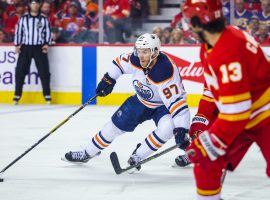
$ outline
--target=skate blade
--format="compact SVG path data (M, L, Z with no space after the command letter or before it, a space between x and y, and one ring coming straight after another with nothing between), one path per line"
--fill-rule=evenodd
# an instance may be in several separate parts
M186 169L193 168L194 164L190 164L186 166L180 166L175 163L170 167L178 169Z
M80 162L78 161L75 162L67 160L65 157L61 157L61 159L62 161L74 164L83 164L87 163L90 159L89 160Z

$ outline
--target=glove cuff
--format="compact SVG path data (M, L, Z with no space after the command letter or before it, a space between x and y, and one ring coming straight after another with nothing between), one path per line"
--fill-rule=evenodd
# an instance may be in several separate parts
M209 123L209 120L205 117L202 115L195 115L192 120L192 124L195 123L200 123L205 125L206 127Z
M115 80L109 76L108 71L105 75L104 73L103 81L104 81L109 85L115 85L116 81L117 80Z

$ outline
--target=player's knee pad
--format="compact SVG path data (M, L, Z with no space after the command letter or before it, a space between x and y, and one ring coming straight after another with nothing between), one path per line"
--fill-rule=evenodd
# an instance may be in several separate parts
M112 141L118 136L124 133L125 132L116 127L112 121L110 121L102 128L101 132L102 136L107 140L111 142Z
M158 137L165 142L166 142L173 137L174 124L172 119L170 115L168 114L169 115L165 115L159 120L156 131L155 132Z

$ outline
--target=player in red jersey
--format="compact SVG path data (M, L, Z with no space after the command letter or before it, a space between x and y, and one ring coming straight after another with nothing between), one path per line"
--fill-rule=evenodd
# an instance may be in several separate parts
M267 164L266 173L270 177L270 153L269 149L270 137L270 60L263 52L261 47L251 36L237 28L225 25L225 20L222 13L222 3L218 0L187 0L183 8L184 15L187 19L192 30L199 35L202 42L200 55L206 81L204 93L199 106L198 112L194 118L189 133L191 138L196 133L196 138L187 149L188 156L191 162L195 163L194 172L197 188L197 200L219 200L221 195L221 176L224 169L234 170L237 166L253 142L256 142L260 149Z

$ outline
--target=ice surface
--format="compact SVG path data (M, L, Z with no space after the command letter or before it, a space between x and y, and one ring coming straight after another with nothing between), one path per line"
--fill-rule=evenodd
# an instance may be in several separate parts
M175 158L181 151L175 150L142 166L140 173L115 175L109 159L109 154L113 151L117 152L122 166L126 166L126 161L138 142L142 141L154 128L153 122L149 121L140 126L132 133L128 133L118 138L98 157L81 166L61 161L61 157L69 150L77 150L86 145L90 140L110 118L117 107L88 106L51 135L37 147L6 171L3 175L6 181L0 184L0 200L127 200L143 200L147 199L154 200L190 200L195 199L195 187L191 167L181 169L172 167ZM35 106L16 106L0 105L0 171L6 166L45 135L79 107L77 106L45 106L41 105ZM249 151L245 158L235 172L227 174L223 190L223 199L228 200L270 200L270 183L265 174L265 163L257 146L255 144ZM170 140L162 149L174 145L174 141ZM193 115L195 110L192 110Z

